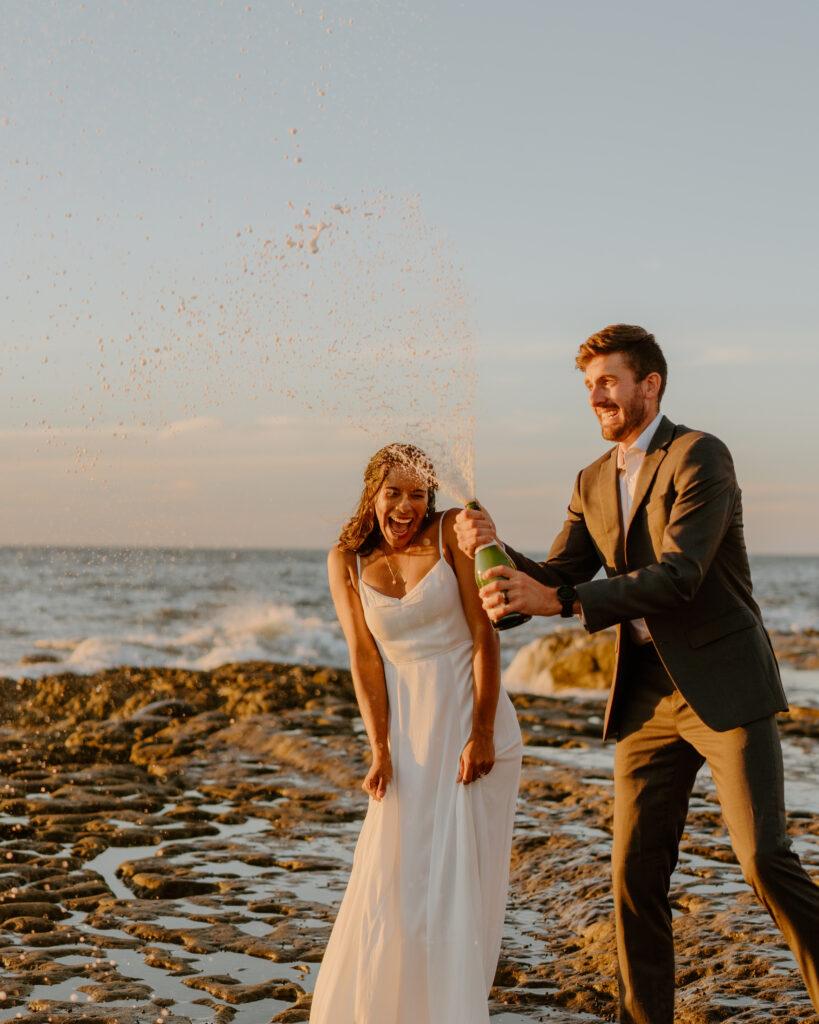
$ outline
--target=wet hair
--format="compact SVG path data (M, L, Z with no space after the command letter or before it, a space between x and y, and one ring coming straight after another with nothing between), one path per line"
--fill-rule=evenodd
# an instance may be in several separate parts
M661 376L661 382L658 399L662 398L667 383L667 364L661 349L653 335L640 326L624 324L609 325L590 337L579 348L576 359L576 367L583 372L591 360L597 356L621 352L639 381L643 379L649 374L655 372Z
M388 473L395 468L401 468L418 475L427 489L427 501L426 520L435 510L435 499L438 483L431 460L420 448L410 444L392 443L378 450L370 459L364 472L364 486L356 511L345 524L339 537L339 545L344 550L367 554L375 548L381 538L381 531L375 515L375 499Z

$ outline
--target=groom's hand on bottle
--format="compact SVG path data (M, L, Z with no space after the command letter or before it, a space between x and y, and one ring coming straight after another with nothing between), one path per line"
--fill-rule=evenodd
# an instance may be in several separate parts
M478 591L484 608L490 620L495 621L510 612L520 612L527 615L552 616L560 613L562 606L556 595L556 588L545 586L521 571L504 566L496 566L486 571L483 576L488 582Z
M454 528L459 547L469 558L473 558L475 549L481 545L490 543L496 539L496 527L490 515L483 509L465 508L459 512L454 521Z

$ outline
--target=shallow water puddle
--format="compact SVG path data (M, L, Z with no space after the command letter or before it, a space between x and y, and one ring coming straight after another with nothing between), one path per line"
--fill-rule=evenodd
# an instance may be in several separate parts
M599 747L586 746L576 747L525 745L524 750L524 759L532 758L558 765L564 765L574 769L582 765L584 770L589 773L594 772L610 783L613 766L613 753L614 749L613 744L609 746Z
M147 986L153 990L153 997L174 999L173 1012L186 1014L195 1022L209 1022L213 1016L213 1009L193 1002L204 994L192 990L168 972L150 967L139 953L133 950L107 949L100 962L116 971L122 980L130 980ZM47 1000L69 1002L80 1006L94 1001L87 992L79 991L80 987L95 983L89 976L78 972L76 976L55 985L34 986L26 1001ZM105 1007L134 1007L140 1004L132 998L106 1001ZM21 1011L19 1007L12 1011L0 1011L0 1021L12 1020ZM62 963L66 962L87 965L80 957L71 956L64 958L57 957L56 962Z
M121 882L116 873L118 868L127 861L147 858L157 856L162 844L158 845L133 847L110 847L88 862L84 866L86 870L95 871L100 874L111 891L117 898L127 900L133 897L131 889Z
M600 1024L600 1018L587 1013L567 1011L566 1009L555 1010L547 1006L540 1006L525 1014L505 1011L491 1016L491 1024L533 1024L533 1022L542 1022L553 1021L559 1024L582 1024L582 1022L594 1022Z
M312 987L311 969L303 964L276 963L262 956L225 951L192 954L182 943L133 938L128 923L140 921L179 933L184 931L192 935L224 923L236 935L262 939L273 932L268 913L251 911L246 904L292 898L270 883L273 875L299 895L315 893L320 887L314 877L302 883L300 876L314 873L277 865L263 871L251 860L275 847L275 830L265 818L248 817L240 821L215 823L218 831L207 839L169 840L156 845L110 847L83 865L83 872L97 872L118 902L106 904L105 914L121 921L123 927L101 928L86 924L96 913L74 910L57 927L74 927L87 932L88 955L78 953L75 942L62 958L58 947L50 951L49 961L60 967L77 967L77 973L52 985L38 982L27 992L24 1005L0 1008L0 1021L11 1021L40 1000L81 1006L94 1000L93 994L79 990L105 981L118 986L131 981L146 987L145 995L137 999L107 1000L104 1006L136 1008L150 1020L156 1020L159 1009L148 1000L172 1000L170 1011L196 1022L212 1021L217 1008L230 1004L234 1011L233 1024L259 1024L292 1005L292 1001L266 997L233 1005L229 987L224 1000L205 991L208 976L228 977L238 985L267 985L277 978L280 983ZM145 860L158 871L191 868L191 877L213 879L220 887L200 903L187 899L134 900L134 893L117 872L124 863ZM294 860L317 855L308 842L288 842L286 856ZM162 958L163 952L186 970L181 974L147 962L153 956ZM229 805L199 803L199 809L220 814L235 813ZM43 856L38 851L17 848L14 857L36 860ZM141 942L139 950L117 947L122 940ZM232 895L232 884L241 887L241 900ZM72 857L67 846L59 856ZM200 988L185 983L186 979L196 981ZM330 843L335 855L343 851ZM190 791L188 798L200 795Z

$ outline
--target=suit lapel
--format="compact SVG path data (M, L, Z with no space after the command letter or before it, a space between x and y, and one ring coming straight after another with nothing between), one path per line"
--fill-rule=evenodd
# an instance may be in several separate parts
M603 499L601 503L604 525L608 539L613 562L618 574L625 572L625 550L620 505L617 466L617 447L611 450L607 460L602 464L600 474L600 493Z
M667 448L674 435L674 425L667 418L663 417L652 439L647 453L639 472L632 501L630 517L625 533L627 539L628 531L637 510L645 499L658 470L667 453Z

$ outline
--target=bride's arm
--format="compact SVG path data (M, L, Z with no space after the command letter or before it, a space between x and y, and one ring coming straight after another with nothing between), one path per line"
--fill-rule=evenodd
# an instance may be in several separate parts
M389 745L389 710L383 664L375 642L366 624L360 598L353 585L355 560L354 555L335 546L328 555L328 576L333 603L349 649L351 669L358 705L372 751L372 764L362 784L364 791L377 800L382 799L392 778L392 769Z
M457 781L468 784L489 773L494 765L494 722L500 688L500 645L496 632L482 607L474 574L474 563L459 548L454 528L455 510L444 513L443 535L448 556L457 576L461 599L473 642L473 716L471 733L461 754Z

